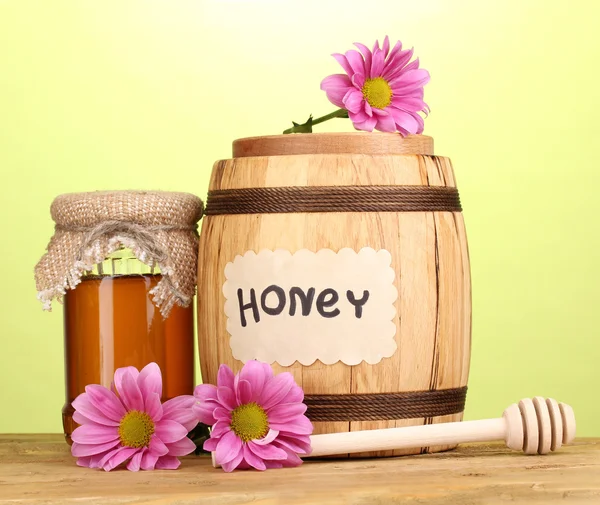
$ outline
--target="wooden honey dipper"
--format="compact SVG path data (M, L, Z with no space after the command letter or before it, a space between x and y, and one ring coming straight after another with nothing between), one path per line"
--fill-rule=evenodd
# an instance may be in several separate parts
M573 410L569 405L540 397L525 399L508 407L501 418L415 426L315 435L310 436L312 450L311 455L302 457L314 457L353 453L424 447L440 445L453 445L462 443L504 440L510 449L523 451L527 454L543 454L557 450L564 444L571 443L575 436L576 424ZM213 452L213 464L216 468L215 456Z
M311 436L312 457L349 453L412 448L440 445L453 445L462 443L504 440L509 448L523 451L527 454L545 454L571 442L575 436L576 425L573 410L569 405L540 397L525 399L508 407L501 418L415 426L317 435Z

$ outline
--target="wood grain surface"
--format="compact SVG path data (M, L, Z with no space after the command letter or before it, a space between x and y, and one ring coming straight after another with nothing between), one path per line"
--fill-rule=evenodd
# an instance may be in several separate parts
M226 363L236 372L243 365L232 356L224 311L225 298L222 291L226 264L247 251L282 248L294 252L305 247L313 252L325 247L337 251L343 247L385 249L391 253L398 296L395 315L397 353L373 365L365 363L350 367L341 362L325 366L318 360L308 367L297 363L286 368L273 364L275 372L290 371L307 395L380 393L436 390L466 386L469 372L471 333L471 285L468 249L463 217L460 212L335 212L327 213L248 214L204 216L200 238L198 272L198 337L203 381L215 383L219 364ZM368 186L457 186L449 158L433 155L431 138L423 136L352 134L277 136L234 141L234 153L249 152L261 156L235 158L215 162L209 190L271 187ZM340 422L315 422L315 434L459 421L463 413L444 416L386 421ZM398 450L393 455L445 450L447 446ZM295 154L300 143L306 151L323 154ZM403 150L428 154L383 154ZM358 144L364 154L339 154L357 149Z
M262 156L270 156L308 154L376 154L380 155L405 154L416 154L429 155L434 153L433 138L425 135L410 135L404 138L396 133L374 133L368 132L326 133L318 133L294 135L278 135L242 138L233 142L232 153L234 158Z
M38 505L57 504L113 505L120 504L153 505L183 505L202 504L219 505L324 504L369 505L408 503L431 505L497 505L596 504L600 503L600 439L577 439L573 445L562 448L559 452L544 456L528 456L507 449L499 444L474 444L461 446L456 450L442 453L392 458L308 461L298 468L262 472L240 471L229 474L213 468L208 457L186 456L183 460L180 469L175 471L130 472L120 469L109 473L77 467L61 435L0 435L0 504Z

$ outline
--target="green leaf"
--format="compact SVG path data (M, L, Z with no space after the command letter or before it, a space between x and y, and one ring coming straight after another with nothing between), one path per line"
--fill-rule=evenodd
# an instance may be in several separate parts
M304 124L299 124L293 121L292 120L293 127L283 132L284 134L295 133L312 133L313 119L312 113Z

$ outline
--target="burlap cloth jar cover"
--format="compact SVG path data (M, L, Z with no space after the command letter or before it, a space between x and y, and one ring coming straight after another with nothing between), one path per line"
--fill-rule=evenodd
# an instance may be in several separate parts
M130 249L139 261L151 267L158 266L163 277L151 292L154 302L166 318L175 303L184 307L190 305L195 292L198 245L197 223L202 216L203 204L199 198L188 193L136 191L106 191L98 192L65 194L57 197L51 205L51 215L56 224L55 232L47 248L47 252L35 266L35 276L38 298L46 310L51 310L52 299L61 300L67 289L74 289L81 281L82 275L120 248Z

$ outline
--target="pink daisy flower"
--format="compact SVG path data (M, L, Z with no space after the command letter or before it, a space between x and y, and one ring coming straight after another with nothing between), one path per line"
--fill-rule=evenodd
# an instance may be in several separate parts
M274 376L269 364L249 360L235 377L229 366L223 365L219 368L216 387L212 385L197 385L194 395L199 402L193 408L201 423L212 426L210 438L204 443L204 450L215 452L216 461L226 472L251 467L260 470L301 465L302 461L298 455L311 453L310 436L313 429L311 422L304 414L306 410L303 391L295 382L292 375L286 372Z
M99 385L87 385L84 392L71 403L75 409L73 418L80 426L73 431L71 453L78 458L77 465L92 468L100 468L109 471L128 461L127 470L177 469L180 464L178 457L195 451L195 444L187 436L188 432L199 423L192 409L196 399L190 395L179 396L161 404L162 378L160 369L156 363L150 363L140 371L132 366L116 369L111 390Z
M321 89L325 91L329 100L335 105L348 111L348 115L356 129L370 131L374 129L385 132L399 132L404 136L408 134L422 133L424 125L423 119L418 113L422 111L427 114L429 109L423 98L423 87L430 79L429 73L423 69L419 69L419 58L409 63L413 55L413 49L403 51L399 40L391 51L389 39L386 35L382 49L376 41L372 51L362 44L354 43L360 51L350 50L344 54L332 54L347 74L328 75L321 83Z

